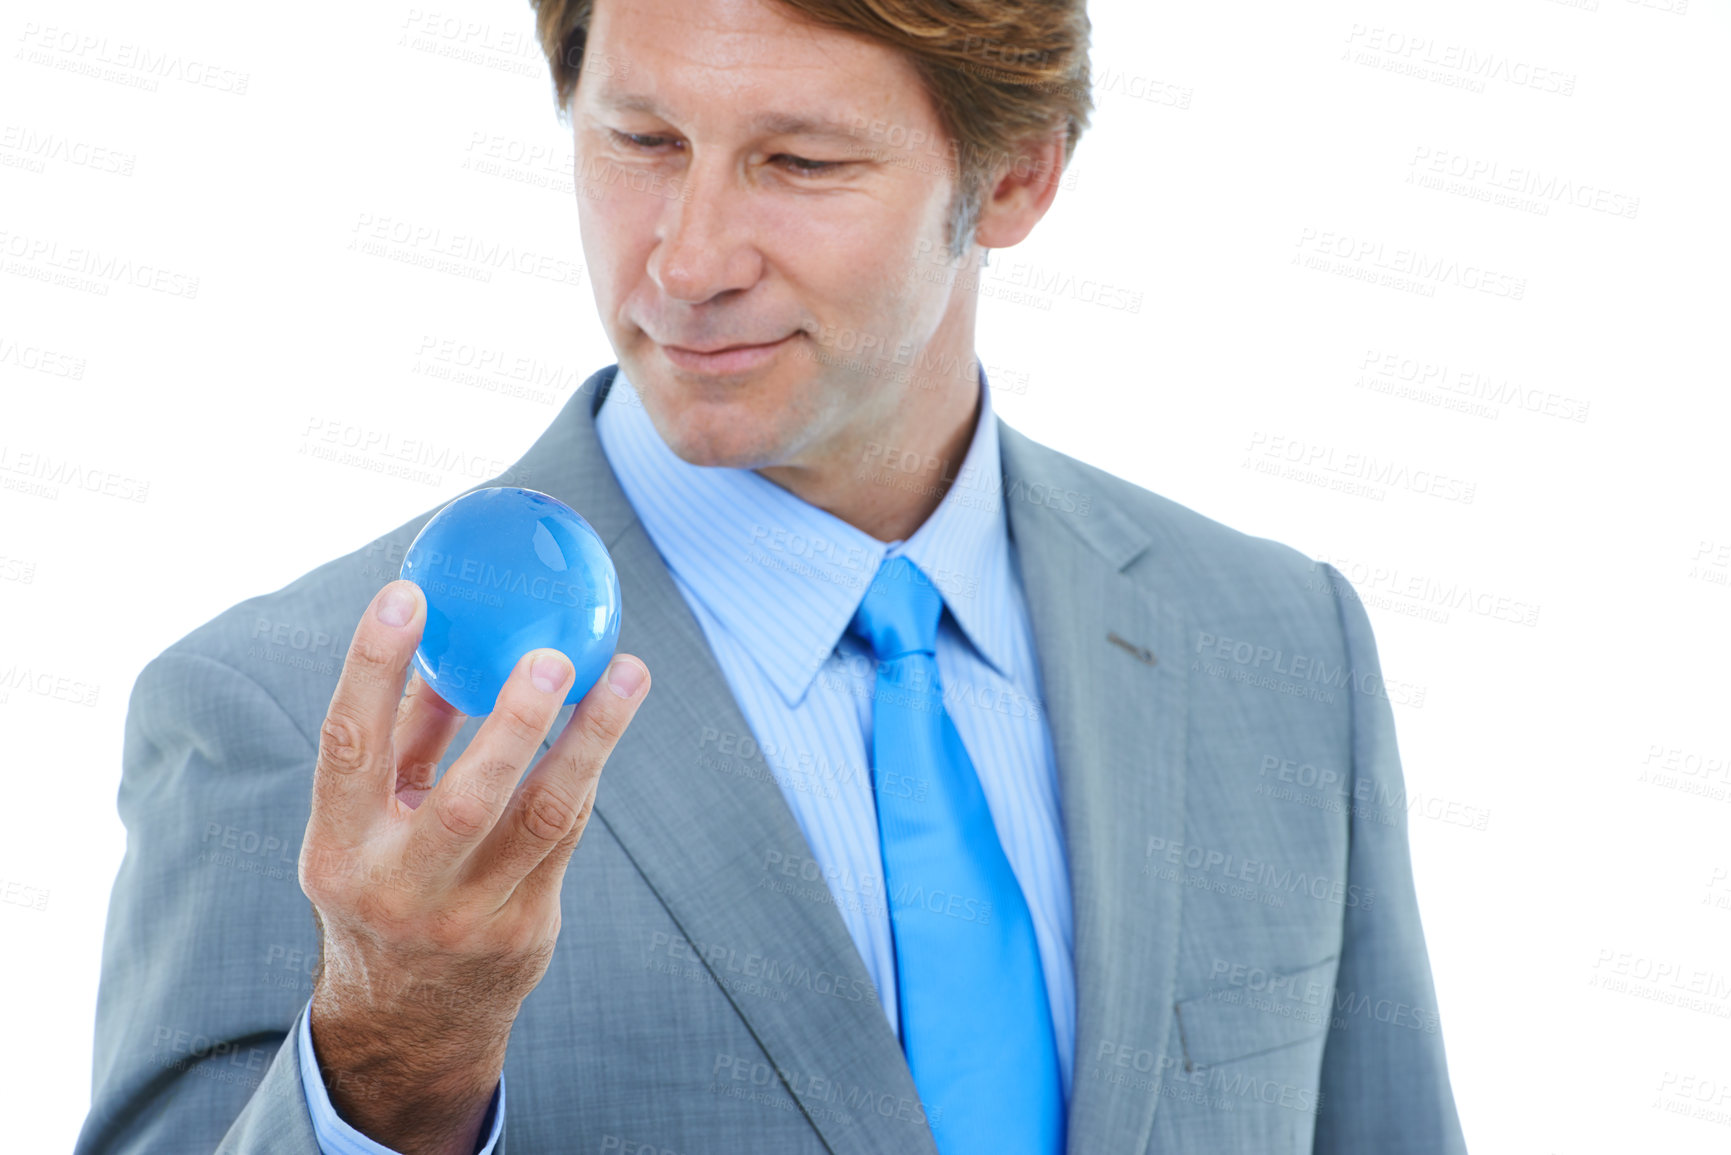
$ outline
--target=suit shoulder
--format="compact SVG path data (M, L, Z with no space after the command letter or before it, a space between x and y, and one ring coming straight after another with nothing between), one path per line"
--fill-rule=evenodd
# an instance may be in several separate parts
M1018 458L1034 456L1046 459L1040 472L1073 490L1074 527L1123 555L1131 574L1164 587L1241 592L1248 596L1286 595L1296 591L1315 593L1314 585L1329 593L1324 564L1284 542L1247 533L1101 468L1011 432L1021 443ZM1096 521L1090 531L1082 523Z
M1129 491L1124 500L1134 508L1139 522L1149 529L1154 541L1144 561L1173 578L1249 597L1285 603L1294 593L1304 593L1307 608L1324 609L1331 620L1336 613L1326 597L1320 606L1310 594L1329 592L1324 564L1286 542L1245 532L1144 488L1119 481Z

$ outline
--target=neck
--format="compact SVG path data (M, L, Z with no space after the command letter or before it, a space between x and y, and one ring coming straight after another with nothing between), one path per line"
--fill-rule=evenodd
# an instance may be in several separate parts
M961 468L973 438L981 410L981 391L976 368L974 377L949 379L940 387L927 388L918 382L903 394L888 423L816 466L786 465L759 468L756 472L811 504L886 543L909 538L938 507ZM971 355L963 364L975 366Z

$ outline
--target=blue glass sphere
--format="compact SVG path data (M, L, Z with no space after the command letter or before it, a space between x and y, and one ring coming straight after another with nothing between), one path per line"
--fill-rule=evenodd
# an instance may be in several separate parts
M420 586L428 607L425 630L412 660L421 677L443 698L467 716L489 714L494 708L500 691L524 653L539 648L557 648L571 660L576 676L565 702L576 703L604 673L616 649L621 617L621 597L615 567L601 539L583 517L551 495L519 487L494 487L466 493L435 513L410 544L399 576Z

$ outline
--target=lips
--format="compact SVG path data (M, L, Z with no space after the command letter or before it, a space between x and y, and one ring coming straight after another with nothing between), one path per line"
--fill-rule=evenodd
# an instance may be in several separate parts
M666 347L678 349L682 351L703 354L707 355L737 349L761 347L777 343L786 338L777 338L764 341L736 342L727 344L716 345L706 348L689 345L666 343Z
M736 374L758 368L774 359L799 335L799 330L777 339L760 343L712 344L705 349L669 344L657 344L664 356L676 367L687 372L709 375Z

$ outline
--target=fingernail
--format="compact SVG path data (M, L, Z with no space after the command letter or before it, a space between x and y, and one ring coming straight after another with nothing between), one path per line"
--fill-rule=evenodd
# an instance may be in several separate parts
M572 667L562 653L554 652L536 657L531 668L531 679L536 688L543 693L553 693L563 685Z
M407 624L413 615L415 607L415 596L409 583L399 581L390 588L380 603L377 612L378 619L388 626L401 627Z
M618 696L628 699L632 698L643 684L645 672L641 666L634 662L624 659L615 659L610 666L608 674L609 685Z

